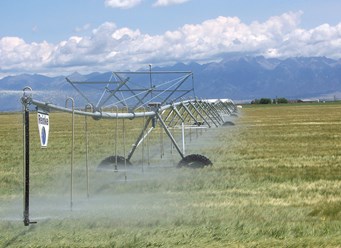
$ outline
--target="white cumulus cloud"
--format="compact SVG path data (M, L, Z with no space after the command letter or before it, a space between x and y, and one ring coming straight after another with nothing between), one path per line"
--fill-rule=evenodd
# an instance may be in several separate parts
M341 58L341 23L334 26L323 24L311 29L300 28L301 12L289 12L281 15L272 17L263 22L253 22L249 24L244 23L237 17L229 17L221 16L214 19L207 20L199 24L187 24L175 30L171 30L159 35L152 35L127 27L117 27L116 23L106 22L92 30L90 36L73 36L56 44L51 44L47 42L29 43L18 37L6 37L0 38L0 71L5 72L48 72L52 71L66 73L72 71L97 71L135 69L141 68L149 64L160 65L191 61L204 62L220 59L227 53L245 53L261 55L269 57L316 56L324 56L334 58Z
M113 8L117 8L126 9L132 8L138 5L144 1L145 0L105 0L105 6ZM191 0L156 0L156 1L153 5L153 6L158 7L164 7L172 5L181 4L182 4Z
M190 1L188 0L157 0L154 4L153 6L166 6L178 4L180 4Z
M30 43L26 43L23 39L16 37L4 37L0 39L0 70L7 71L15 70L19 70L23 68L26 70L39 70L47 64L53 54L54 46L46 42L36 43L37 42Z
M115 8L119 8L126 9L134 7L141 3L142 0L105 0L105 6Z
M76 27L74 31L78 33L81 32L89 30L91 26L88 22L87 24L85 24L81 27Z

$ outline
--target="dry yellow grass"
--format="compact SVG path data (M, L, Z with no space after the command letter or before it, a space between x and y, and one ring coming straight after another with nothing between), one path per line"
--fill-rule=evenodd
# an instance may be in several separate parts
M100 246L105 247L307 247L339 247L341 243L341 139L341 104L313 104L311 105L252 106L244 107L239 118L230 119L237 125L204 131L200 139L188 143L190 152L206 154L214 163L214 167L198 170L152 167L145 173L128 174L128 178L133 179L128 183L122 182L122 174L98 173L92 171L91 200L78 199L83 211L66 214L53 205L53 193L60 192L67 198L69 176L68 172L70 137L70 117L60 113L51 113L51 132L49 149L40 150L37 134L32 132L32 195L42 202L40 212L32 210L37 215L45 213L47 205L54 210L53 217L40 221L34 228L24 229L21 221L3 220L0 224L0 245L22 247L29 245L33 247L45 246L86 247ZM3 217L8 210L5 206L13 206L11 198L20 199L21 187L21 116L16 114L13 126L13 116L1 115L0 130L1 142L1 182L0 199L7 204L0 206L0 213ZM89 124L91 161L93 170L102 158L113 153L113 122L91 120ZM76 179L77 197L84 193L84 118L77 117ZM142 123L133 126L128 122L129 144L140 130ZM151 138L158 145L159 132ZM17 136L6 137L15 132ZM122 154L122 145L118 152Z

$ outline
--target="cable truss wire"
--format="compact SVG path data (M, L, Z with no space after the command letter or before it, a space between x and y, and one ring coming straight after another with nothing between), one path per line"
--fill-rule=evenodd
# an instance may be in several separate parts
M176 87L180 84L184 83L184 80L189 77L186 74L185 76L179 77L173 80L170 80L163 83L155 86L151 89L150 88L136 89L123 90L119 90L122 99L111 104L104 106L104 108L109 108L115 105L122 104L123 101L126 107L127 105L127 101L147 93L148 94L152 91L157 92L161 92L150 99L146 101L141 104L134 107L134 109L138 109L159 98L159 99L164 100L165 98L161 98L161 95L171 92L168 94L166 98L170 95L171 94L175 92L175 90L170 90L175 87ZM139 91L141 92L137 93L125 98L123 94L123 92L128 92L132 93L134 91ZM160 89L159 91L159 88L163 87L172 83L172 85L171 85L165 89ZM182 90L178 92L190 92L192 89L188 90Z

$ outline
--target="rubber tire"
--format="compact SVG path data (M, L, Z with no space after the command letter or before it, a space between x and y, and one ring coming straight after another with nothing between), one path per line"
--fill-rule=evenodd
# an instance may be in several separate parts
M235 123L230 121L225 121L227 122L224 122L222 126L235 126Z
M177 167L179 168L183 167L194 168L203 168L206 166L211 166L212 164L212 162L206 157L202 155L198 154L192 154L185 157L178 163Z
M101 161L99 165L98 164L98 169L113 169L115 168L116 160L116 156L110 156ZM125 159L126 161L126 165L129 166L133 164L129 163L131 162L127 160L122 156L117 156L117 166L120 167L124 166L125 164Z

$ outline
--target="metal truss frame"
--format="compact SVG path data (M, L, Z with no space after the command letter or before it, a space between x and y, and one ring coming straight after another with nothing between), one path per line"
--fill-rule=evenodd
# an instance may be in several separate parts
M100 82L88 81L76 81L66 78L66 81L78 92L80 96L86 103L86 107L82 109L69 108L37 100L31 96L27 102L47 111L52 109L79 115L90 116L97 120L102 119L123 119L148 118L126 159L129 161L133 155L136 149L147 137L155 127L155 123L159 122L181 157L184 158L184 154L170 131L171 128L181 125L191 126L192 128L199 127L218 127L225 122L225 117L230 115L238 110L231 99L200 99L196 98L184 100L183 97L194 91L193 73L189 71L151 71L145 71L131 72L127 71L123 72L113 72L109 81ZM91 99L91 95L80 87L84 85L95 85L101 87L101 93L99 99ZM163 82L157 82L156 78L161 75L169 75L176 78ZM117 113L106 111L113 107L119 108L120 104L127 112ZM136 76L144 79L143 83L138 83L132 82L132 78ZM189 78L192 78L192 83L187 82ZM88 111L89 107L92 112Z
M136 118L145 118L143 127L126 158L125 163L131 159L138 146L142 144L158 123L165 132L178 152L183 161L187 161L195 157L201 160L210 161L204 157L194 154L185 157L184 149L181 149L174 136L172 135L171 128L181 127L183 143L184 145L184 130L185 126L192 128L205 128L218 127L224 123L226 118L238 110L233 101L229 99L204 99L194 98L185 100L183 97L194 91L193 72L168 72L162 71L150 72L113 72L112 77L108 82L82 82L76 81L66 78L67 82L75 89L86 103L84 109L76 109L74 100L70 97L66 99L65 107L51 103L37 100L33 98L32 89L28 87L23 88L23 94L21 101L23 105L24 119L23 125L24 167L24 225L27 226L36 222L30 221L29 216L29 105L35 105L37 108L47 112L54 110L71 113L73 121L72 135L74 135L74 115L81 115L87 117L91 117L96 120L105 119L116 119L116 132L117 132L117 119L127 119L132 120ZM82 85L102 85L102 93L98 99L94 100L81 89ZM176 79L157 84L153 80L152 76L165 74L171 74L180 75ZM136 85L131 83L130 77L126 75L140 75L149 76L149 84ZM73 148L74 138L72 139L71 164L71 183L70 206L72 211L72 197L73 185L72 181L73 153ZM192 84L186 84L186 81L192 77ZM68 109L67 104L70 100L72 103L72 107ZM127 112L118 112L119 106ZM116 107L116 113L107 111ZM115 154L117 167L117 154Z

